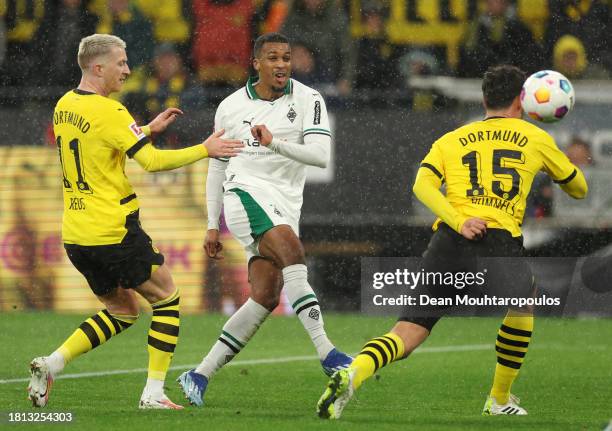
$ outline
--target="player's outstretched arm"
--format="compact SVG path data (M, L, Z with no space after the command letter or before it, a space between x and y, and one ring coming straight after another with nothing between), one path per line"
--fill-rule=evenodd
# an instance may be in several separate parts
M192 163L206 157L235 157L245 145L240 141L219 138L225 131L221 129L210 136L201 144L177 150L162 150L156 149L152 144L146 144L134 154L134 159L146 170L150 172L162 171L175 169Z
M560 181L556 181L559 185L562 190L566 193L573 198L577 199L581 199L585 198L588 192L588 187L585 176L581 170L577 167L575 167L575 175L574 173L570 176L571 178Z
M241 151L245 144L241 140L220 138L225 133L225 129L220 129L209 136L203 143L207 150L208 157L217 158L235 157Z
M329 138L326 137L319 141L315 140L301 145L282 141L275 139L265 125L256 125L251 128L252 136L257 139L260 143L276 153L280 154L291 159L307 165L325 168L329 162L330 154Z

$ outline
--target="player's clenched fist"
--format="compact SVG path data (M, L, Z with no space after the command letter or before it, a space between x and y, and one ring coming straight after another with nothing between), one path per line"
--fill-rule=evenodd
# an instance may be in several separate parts
M470 218L465 221L461 228L461 235L469 240L478 240L482 238L486 233L486 223L484 220L477 218Z
M215 229L209 229L206 234L204 242L204 248L208 256L209 257L215 259L223 259L223 255L221 253L223 249L223 245L219 240L219 231Z
M253 137L259 141L262 146L268 146L272 142L273 136L270 132L265 125L256 125L251 128L251 133Z
M241 151L244 145L240 140L230 139L224 139L220 137L225 133L225 129L220 129L208 137L203 143L207 150L209 157L234 157Z

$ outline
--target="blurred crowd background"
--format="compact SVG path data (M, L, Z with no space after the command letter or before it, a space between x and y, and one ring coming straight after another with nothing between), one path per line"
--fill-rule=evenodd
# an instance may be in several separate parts
M530 72L552 67L573 79L608 79L612 70L612 35L610 2L605 0L161 0L0 0L0 58L2 84L12 86L75 86L80 76L75 58L80 38L95 32L116 34L127 42L130 65L135 79L130 81L123 97L141 100L149 111L182 103L204 103L208 88L240 86L248 77L253 39L263 33L277 30L285 34L292 40L294 77L307 84L322 88L332 95L347 96L359 89L405 88L410 77L417 75L444 75L477 78L492 64L512 63Z
M165 108L178 107L191 111L213 107L234 88L243 85L250 72L253 40L262 33L276 31L284 33L292 42L293 77L322 91L331 106L388 106L398 102L405 108L420 111L431 111L452 106L456 101L434 90L416 91L409 84L414 77L441 76L479 79L489 66L501 63L515 64L529 73L548 68L558 70L573 80L609 80L612 69L612 7L607 0L162 0L0 0L0 83L13 91L0 96L5 106L19 105L34 92L52 88L50 99L77 85L80 77L76 56L80 39L95 32L115 34L126 41L132 74L118 98L127 106L140 123L146 123ZM543 217L552 214L552 185L543 177L537 181L528 216ZM589 141L576 135L570 138L571 153L590 152ZM169 134L163 138L163 145L177 146L180 135Z

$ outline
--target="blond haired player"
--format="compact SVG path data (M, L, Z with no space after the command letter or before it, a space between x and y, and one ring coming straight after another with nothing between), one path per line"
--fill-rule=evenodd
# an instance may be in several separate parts
M31 377L28 393L34 407L46 406L53 380L69 362L129 328L137 319L139 312L137 293L146 299L153 307L153 316L148 336L149 365L147 382L138 405L144 409L182 409L164 394L163 383L179 337L179 295L163 257L140 226L138 200L124 172L126 156L134 159L145 169L151 172L178 168L207 157L234 157L243 146L240 141L221 139L222 130L217 131L201 144L178 150L158 150L151 144L150 135L164 131L183 112L172 107L159 115L148 125L140 128L124 106L108 97L111 93L119 91L130 73L124 42L115 35L95 34L81 39L77 61L83 73L78 88L68 92L58 101L53 114L54 131L61 164L64 205L62 236L68 257L84 277L105 308L83 322L65 342L49 356L36 358L31 363Z

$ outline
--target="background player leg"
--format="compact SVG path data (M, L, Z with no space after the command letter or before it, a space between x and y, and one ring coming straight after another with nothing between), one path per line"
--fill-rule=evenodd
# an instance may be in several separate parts
M120 288L116 288L106 295L98 295L98 299L107 307L87 319L49 356L36 358L30 363L32 376L28 390L30 398L34 406L42 407L47 404L53 379L62 371L67 363L104 343L114 336L129 328L138 319L139 307L135 293L131 290Z
M308 282L304 251L301 241L289 225L279 225L267 231L260 240L259 249L260 254L273 260L278 267L282 268L283 282L283 289L296 314L309 335L316 349L325 372L330 375L336 370L348 367L352 359L345 354L336 350L326 334L322 313L315 293Z
M164 393L163 387L166 375L178 340L180 321L179 305L180 301L179 291L175 287L169 271L166 266L162 265L158 269L153 271L149 280L134 289L143 296L151 305L153 309L153 315L148 337L149 364L147 382L142 394L139 408L170 409L183 408L171 402Z
M249 279L251 286L251 296L231 317L224 326L219 338L197 368L182 374L178 379L180 385L188 399L191 403L200 406L204 403L203 397L209 381L218 370L234 358L249 341L265 320L278 304L282 282L281 271L269 260L256 257L249 262Z

